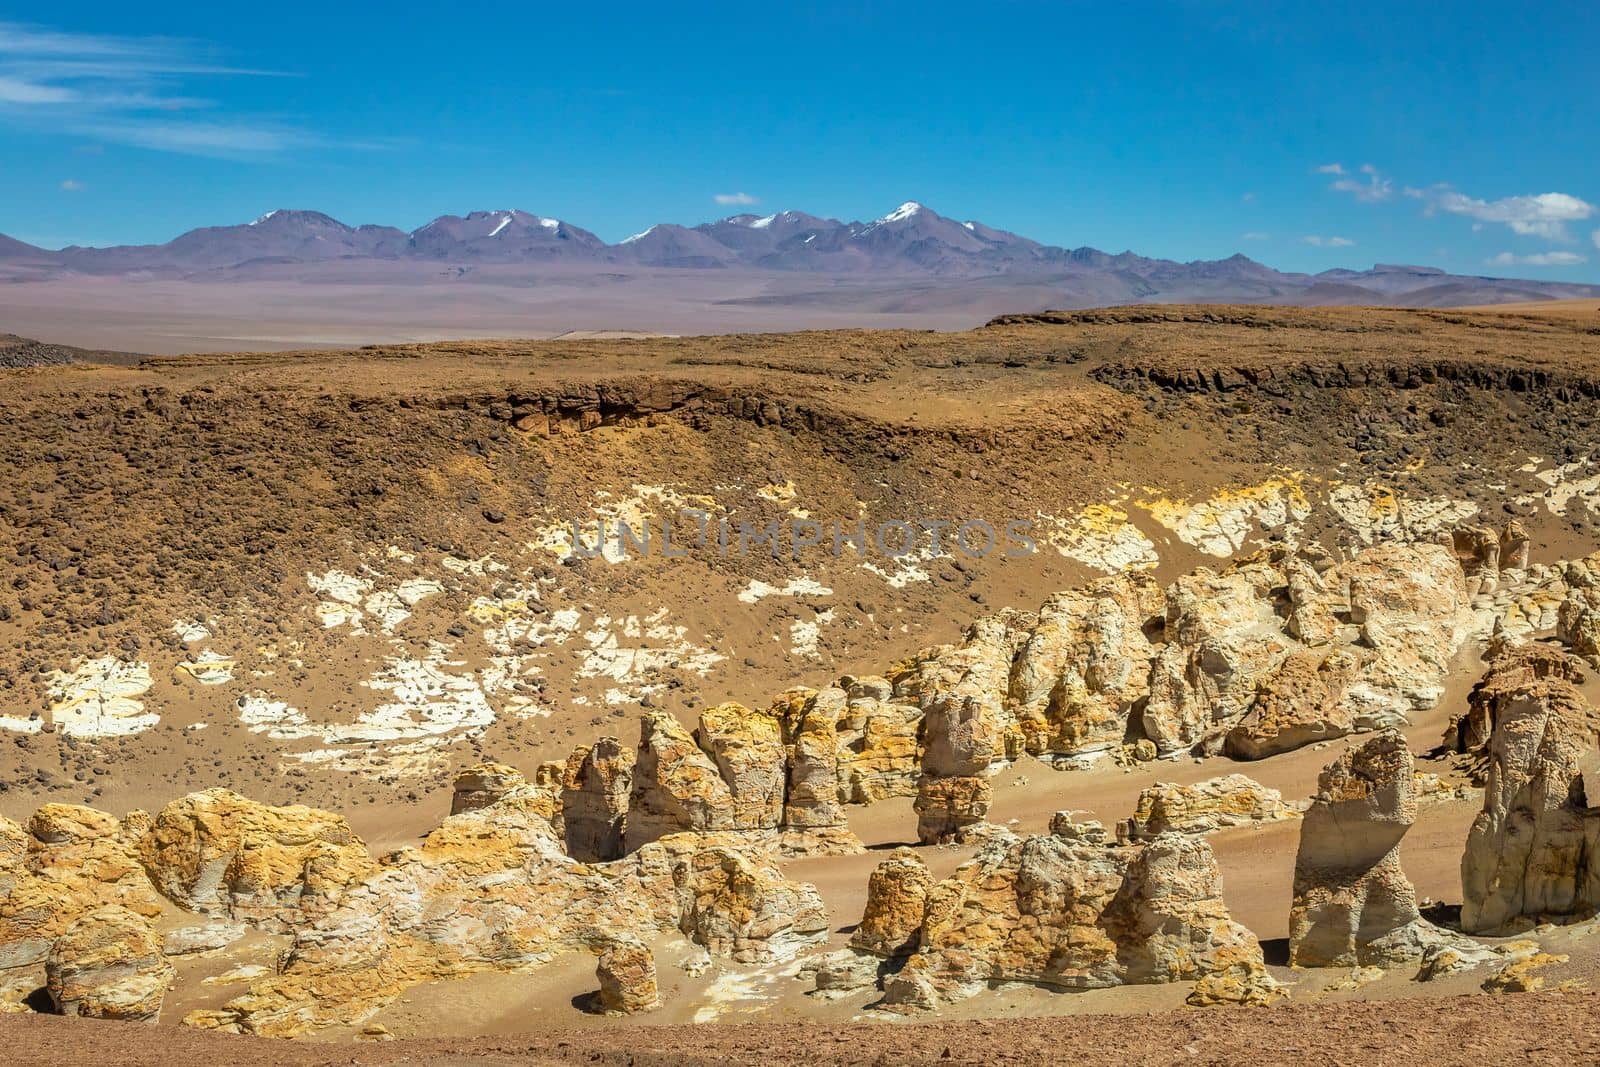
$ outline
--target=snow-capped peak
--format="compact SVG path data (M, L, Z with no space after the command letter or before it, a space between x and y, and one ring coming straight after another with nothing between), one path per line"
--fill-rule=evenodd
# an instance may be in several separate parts
M638 241L647 236L658 227L653 225L646 230L635 234L622 240L619 244L626 244Z
M540 218L540 225L546 229L553 231L557 230L561 225L560 220L549 218Z
M972 221L967 221L962 223L963 227L970 231L975 231L975 223Z
M264 214L247 225L255 226L265 222L279 214L279 210L275 209Z
M770 227L778 216L775 214L751 220L749 227L753 229L764 229Z
M509 213L503 215L496 227L487 235L490 237L497 237L513 220L513 215Z
M909 201L904 203L892 212L878 220L881 223L888 223L900 221L912 217L925 209L922 204L913 201Z

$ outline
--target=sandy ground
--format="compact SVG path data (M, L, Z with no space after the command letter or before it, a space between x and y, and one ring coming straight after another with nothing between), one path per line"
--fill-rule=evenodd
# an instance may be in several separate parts
M635 1067L697 1067L716 1064L816 1065L977 1064L1196 1065L1266 1064L1302 1067L1358 1067L1511 1063L1568 1064L1596 1062L1600 1042L1591 1022L1600 1008L1600 995L1589 993L1532 993L1501 998L1484 996L1389 1002L1161 1012L1130 1025L1127 1019L1092 1015L1067 1018L855 1026L796 1025L650 1028L509 1035L464 1041L445 1039L330 1047L188 1032L165 1033L159 1043L131 1040L124 1025L21 1016L0 1017L0 1038L14 1067L52 1067L64 1063L93 1063L103 1067L154 1067L227 1064L243 1067L316 1067L335 1064L534 1065L581 1063Z

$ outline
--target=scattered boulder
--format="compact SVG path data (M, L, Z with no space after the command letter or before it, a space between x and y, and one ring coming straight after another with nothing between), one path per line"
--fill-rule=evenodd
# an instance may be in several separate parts
M58 1013L68 1016L155 1023L176 971L163 953L161 940L148 919L118 905L105 905L76 917L53 943L46 961L47 991Z

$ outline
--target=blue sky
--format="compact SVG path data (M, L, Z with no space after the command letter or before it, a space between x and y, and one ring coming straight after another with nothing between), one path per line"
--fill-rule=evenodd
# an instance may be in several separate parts
M842 218L875 218L907 199L1053 243L1194 260L1242 252L1288 270L1420 261L1459 271L1581 280L1600 278L1600 60L1600 4L1181 4L873 3L847 5L427 3L398 0L383 7L290 2L240 12L221 3L0 5L0 231L44 246L162 241L192 226L245 221L275 207L315 207L343 220L415 227L438 214L515 207L572 221L614 241L658 221L696 223L742 210L802 209Z

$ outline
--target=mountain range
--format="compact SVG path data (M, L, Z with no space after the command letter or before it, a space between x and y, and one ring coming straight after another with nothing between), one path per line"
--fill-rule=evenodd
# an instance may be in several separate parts
M1332 270L1313 275L1277 271L1242 255L1211 261L1182 262L1093 249L1054 247L974 221L957 221L912 201L871 222L843 222L792 210L765 216L742 214L691 227L662 222L613 245L573 223L513 209L442 216L413 231L379 225L349 226L319 211L273 210L250 223L195 229L161 245L39 249L0 234L0 280L41 280L66 276L124 276L225 281L280 277L295 268L315 266L315 281L360 281L384 263L432 264L461 275L484 267L502 276L515 267L552 272L683 270L841 276L856 283L913 285L922 290L976 284L987 288L1015 286L1058 294L1051 306L1175 300L1436 306L1600 296L1600 286L1458 275L1431 267L1379 265L1367 270Z

